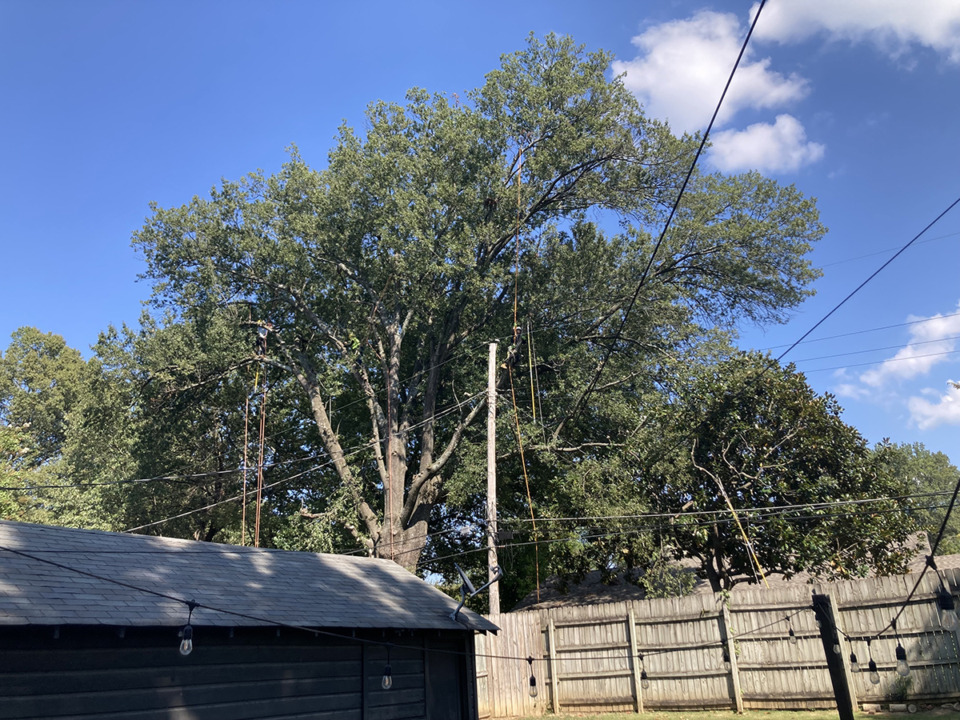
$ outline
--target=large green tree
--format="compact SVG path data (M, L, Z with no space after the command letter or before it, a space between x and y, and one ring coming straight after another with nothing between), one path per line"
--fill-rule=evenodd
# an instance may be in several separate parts
M62 336L51 333L44 333L34 327L22 327L13 333L10 344L0 358L0 422L19 427L28 432L31 442L31 464L38 465L54 460L59 457L66 434L67 416L78 401L84 381L85 363L79 351L68 346Z
M459 99L412 90L405 105L374 103L368 110L364 134L343 127L323 171L312 170L296 153L277 175L252 174L178 208L156 208L133 242L145 257L157 307L168 309L168 325L224 328L226 353L175 370L162 378L171 392L222 380L256 360L253 338L259 326L267 332L265 360L273 387L289 399L284 411L298 441L297 452L322 451L326 465L298 481L307 511L346 530L365 549L413 568L425 546L431 514L441 508L452 476L478 477L468 445L475 441L484 406L486 342L500 338L504 355L497 383L505 392L512 372L535 351L543 405L536 424L541 456L562 455L566 468L594 459L629 436L638 401L703 341L743 320L778 321L807 294L806 286L815 275L804 255L823 232L814 204L795 189L751 173L737 176L694 175L676 220L653 258L654 242L694 152L696 137L675 138L665 125L647 117L619 79L609 77L610 55L586 52L569 39L550 36L504 58L481 87ZM611 353L601 381L592 383L599 361ZM639 287L638 302L628 316L624 310Z
M851 501L902 496L911 490L894 470L891 455L884 447L872 453L859 433L841 420L840 407L832 396L816 394L792 365L784 366L759 353L742 353L722 362L695 368L688 384L677 388L671 402L660 409L661 417L657 424L659 441L648 443L641 451L639 481L657 510L675 515L661 522L657 532L670 543L677 558L694 558L715 591L729 589L739 581L758 582L760 571L790 576L802 571L836 577L857 576L871 568L883 574L902 570L913 549L908 540L916 522L900 501L892 499L861 506ZM743 534L748 537L756 562L752 558ZM737 512L743 533L731 508Z
M933 542L941 526L950 497L960 478L960 472L945 453L929 451L922 443L896 444L883 442L874 449L887 457L893 473L906 487L909 493L916 496L912 503L915 517L920 528L927 533L929 540ZM960 516L954 512L950 517L938 550L938 554L950 554L960 552Z

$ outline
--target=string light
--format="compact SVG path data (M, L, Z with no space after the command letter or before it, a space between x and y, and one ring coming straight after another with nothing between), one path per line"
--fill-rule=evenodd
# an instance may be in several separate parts
M905 649L903 648L898 639L898 644L896 650L896 673L904 678L910 674L910 668L908 663Z
M179 651L182 656L187 656L191 654L193 650L193 629L191 623L192 617L192 613L196 606L196 601L188 601L188 606L189 610L187 623L180 632L181 640L179 647Z
M868 638L866 641L869 661L868 664L869 679L872 684L877 685L881 682L876 663L872 656L872 649L871 644L872 640Z
M859 673L861 670L856 654L852 651L849 658L851 672L855 673Z
M725 646L722 652L722 656L723 668L727 671L731 671L732 667L731 659L729 651Z
M788 631L788 640L790 644L794 645L798 645L798 639L792 626L792 624L789 616L785 616L784 620L788 623L789 630Z
M526 658L530 670L529 685L529 696L535 699L538 695L537 681L533 669L533 664L534 658L531 656Z
M646 670L644 666L644 655L642 652L637 655L639 662L641 670L640 678L640 682L641 688L645 690L650 687L650 681L647 674Z
M896 616L891 621L890 626L894 631L897 642L897 647L895 652L896 662L896 673L902 677L908 676L910 672L910 668L907 660L906 651L903 647L897 631Z
M938 607L941 626L945 631L955 631L958 626L958 619L952 594L946 590L942 583L937 592L936 600Z
M390 690L393 684L392 671L390 660L390 648L388 644L386 647L387 657L387 662L384 669L380 687L384 690Z

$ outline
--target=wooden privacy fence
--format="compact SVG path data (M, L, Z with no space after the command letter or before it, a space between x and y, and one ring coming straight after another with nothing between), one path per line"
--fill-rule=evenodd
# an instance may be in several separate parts
M515 717L553 711L642 711L646 709L803 709L836 707L822 639L810 604L813 592L830 597L839 634L837 643L855 704L907 699L915 702L960 700L960 631L945 632L940 624L935 599L937 575L928 571L897 623L897 632L907 654L912 673L904 680L894 672L897 637L889 630L868 646L866 641L887 625L906 599L918 576L910 575L816 584L781 585L773 589L739 588L727 596L708 594L674 598L563 607L487 616L502 629L499 634L476 637L479 717ZM960 570L941 570L952 593L960 586ZM871 654L882 678L879 686L870 683L866 667ZM536 698L529 696L530 658L538 692ZM850 653L855 653L862 671L852 671ZM640 678L645 670L648 688ZM792 628L797 643L789 641Z

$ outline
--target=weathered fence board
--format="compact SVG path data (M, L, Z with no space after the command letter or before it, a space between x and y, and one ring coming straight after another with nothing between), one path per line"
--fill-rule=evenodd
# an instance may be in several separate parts
M739 589L728 596L702 594L686 597L553 608L489 616L502 629L498 636L477 637L478 694L481 717L511 717L542 714L545 710L636 711L663 708L798 709L836 707L819 629L811 607L812 592L830 595L834 607L840 647L855 703L885 702L902 695L917 700L960 700L960 631L944 632L940 625L934 594L938 583L935 572L926 573L909 604L903 604L917 580L917 575L865 579L833 583L784 585L771 589L756 587ZM897 636L906 650L912 671L905 681L894 672ZM882 678L879 686L870 683L866 667L872 654ZM952 592L960 585L960 570L941 571ZM528 657L532 657L539 695L530 698ZM876 638L902 606L896 636L891 630ZM856 653L861 672L850 669L850 653ZM646 673L650 688L641 688L640 672ZM730 648L729 667L724 663L724 647ZM789 629L793 629L796 643L789 642Z

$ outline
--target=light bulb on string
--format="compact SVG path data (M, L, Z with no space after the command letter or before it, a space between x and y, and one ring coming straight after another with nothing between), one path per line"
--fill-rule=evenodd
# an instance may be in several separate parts
M798 639L794 630L792 624L790 616L785 616L784 620L788 625L788 640L790 644L794 645L798 645Z
M527 658L527 660L530 672L529 681L529 696L535 699L538 695L537 681L533 671L533 663L534 659L532 656Z
M193 650L193 630L192 626L188 624L181 629L181 641L179 647L179 651L182 656L187 656L191 654Z
M833 645L833 652L838 655L842 654L841 653L841 647L838 638Z
M910 668L907 660L906 651L903 647L897 631L896 616L889 625L893 629L897 642L897 647L895 652L896 662L896 673L902 677L908 676L910 672Z
M855 673L859 673L861 669L856 654L852 651L849 658L851 672Z
M648 677L645 669L641 671L641 688L645 690L650 688L650 681Z
M732 668L731 657L728 649L724 647L722 654L722 659L724 671L725 670L729 672Z
M384 690L390 690L393 684L392 671L390 660L390 647L386 646L387 661L383 673L381 681L381 688Z
M896 650L896 673L902 677L907 677L910 673L910 668L907 660L906 651L900 643L898 638L898 644Z
M872 646L871 648L872 639L868 638L866 642L868 654L868 665L869 679L872 684L876 685L880 683L880 678L876 663L872 656Z
M951 593L941 584L937 592L936 602L938 607L941 626L945 631L956 631L958 624L958 617L956 611L954 599Z
M181 629L180 634L181 640L179 646L179 651L182 656L187 656L191 654L193 650L193 629L191 623L192 617L192 613L196 606L196 602L191 600L187 603L189 611L187 624Z

